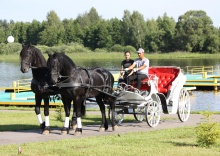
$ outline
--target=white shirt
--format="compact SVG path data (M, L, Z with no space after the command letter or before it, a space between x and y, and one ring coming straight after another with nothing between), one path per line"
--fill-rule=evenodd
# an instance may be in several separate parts
M147 67L141 70L138 70L137 73L139 74L143 74L148 75L149 61L147 58L142 59L142 60L139 58L137 58L134 62L134 63L136 66L138 68L144 65L145 64L146 66Z

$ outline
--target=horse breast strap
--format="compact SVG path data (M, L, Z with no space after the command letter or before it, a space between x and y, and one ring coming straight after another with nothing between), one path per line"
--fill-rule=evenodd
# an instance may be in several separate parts
M87 85L87 89L85 95L86 98L89 97L89 89L92 85L92 81L90 72L85 68L82 68L83 71L84 69L86 73L87 73L89 81ZM80 78L82 82L82 84L84 84L82 80L82 78L80 74Z

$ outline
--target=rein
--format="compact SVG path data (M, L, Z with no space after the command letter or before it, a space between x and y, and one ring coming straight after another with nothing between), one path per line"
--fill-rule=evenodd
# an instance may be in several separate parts
M60 75L57 73L58 77L60 78L64 78L66 77L67 79L60 82L55 84L56 85L52 85L60 88L71 87L82 87L90 89L92 89L96 90L100 92L107 93L97 88L110 88L113 92L113 88L107 85L96 86L92 86L91 83L92 83L91 81L91 77L87 69L83 68L80 68L84 70L85 70L89 78L89 84L83 83L84 82L80 83L76 83L72 82L66 83L67 80L68 80L72 77L73 77L74 74L72 74L68 76L64 76ZM80 74L80 78L82 82L82 78ZM79 70L78 68L77 70Z
M23 63L29 65L29 68L36 69L37 67L30 65L32 64L25 61L20 61Z

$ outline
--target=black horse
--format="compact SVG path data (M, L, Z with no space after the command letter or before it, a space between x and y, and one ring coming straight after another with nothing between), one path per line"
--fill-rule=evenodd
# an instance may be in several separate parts
M112 74L108 71L102 68L96 68L89 70L82 68L77 67L71 59L66 55L62 53L54 53L53 55L49 55L48 62L48 66L51 71L51 76L53 81L59 89L62 99L64 106L66 116L64 128L62 130L68 133L69 123L70 110L72 100L74 103L74 109L76 113L77 123L77 127L74 134L81 134L82 132L81 116L83 115L82 105L84 105L87 98L95 97L98 104L100 108L102 116L102 123L98 131L103 131L108 129L108 123L106 117L104 101L109 103L111 109L113 110L115 109L114 102L114 97L110 95L113 91L114 78ZM114 131L118 127L112 119L112 127Z
M24 73L28 72L31 67L32 71L33 78L31 82L31 88L32 90L35 94L35 101L36 103L35 108L35 112L36 114L42 130L42 134L49 134L50 130L49 117L49 101L50 95L55 94L55 90L53 90L49 89L49 85L52 85L51 77L49 68L47 67L47 63L44 57L40 51L40 50L36 48L32 45L30 44L26 45L22 44L22 49L20 53L21 65L21 72ZM41 115L40 110L42 99L44 100L44 109L45 121L43 122Z

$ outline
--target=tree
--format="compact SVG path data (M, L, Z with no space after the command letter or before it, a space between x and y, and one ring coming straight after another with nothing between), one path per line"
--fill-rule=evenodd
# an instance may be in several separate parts
M101 20L101 18L98 14L98 13L94 7L93 6L87 14L87 12L81 15L78 15L77 19L76 17L76 22L80 24L79 25L83 28L81 29L85 30L89 28L93 25L97 23Z
M42 26L40 22L36 20L33 20L31 24L28 26L26 35L27 41L31 42L32 44L36 45L38 44L40 39L39 34L42 30Z
M55 12L56 11L50 11L47 15L47 21L43 21L42 26L44 31L40 32L40 41L39 43L43 45L51 46L58 45L63 43L62 38L63 40L64 33L65 31L63 26L59 18Z
M132 41L131 43L131 37L130 39L132 26L131 17L131 13L127 10L125 10L124 13L122 20L123 32L122 30L123 40L123 45L131 45Z
M109 33L111 34L113 45L118 44L123 45L123 37L122 32L123 30L122 21L118 20L120 19L114 18L110 20L109 23L110 27L109 25Z
M208 36L210 36L212 33L213 23L209 16L206 15L206 12L205 12L201 10L197 11L189 11L179 17L176 26L176 43L177 47L176 48L186 51L199 52L204 51L204 44Z
M217 29L214 34L213 32L213 34L208 36L206 39L205 43L204 44L204 51L207 51L211 53L215 53L219 52L220 48L220 37L218 35Z
M173 43L175 32L175 27L176 23L174 19L173 18L169 18L166 13L162 16L164 17L158 17L156 21L157 21L158 25L158 27L160 34L161 35L160 40L158 44L160 45L158 45L159 47L159 51L166 52L172 51L174 50L173 48L174 44Z
M94 50L97 48L110 48L112 45L112 39L110 34L108 30L108 26L107 22L103 21L99 21L101 22L96 23L96 25L91 26L90 29L87 29L85 37L84 44L85 46L89 47Z
M83 37L84 37L82 28L80 26L77 22L72 19L68 20L69 19L65 19L62 21L63 27L64 25L65 35L63 37L63 42L67 44L68 43L75 42L79 43L83 43Z
M20 43L26 42L27 40L27 35L26 37L27 30L30 24L31 23L17 22L16 22L13 28L13 32L12 32L14 36L14 37L16 40L17 41Z
M145 45L145 51L153 52L157 52L159 49L159 44L161 40L161 36L163 35L163 32L160 32L159 29L157 21L156 21L153 19L149 20L147 20L146 25L147 31L146 29Z
M131 45L137 48L141 47L145 47L144 42L145 44L146 28L146 27L143 15L141 15L138 11L134 11L131 16L129 11L125 11L124 13L123 22L124 32L123 34L125 42L125 45Z
M10 24L8 24L7 20L0 20L0 43L6 43L7 36L11 35L10 28Z

